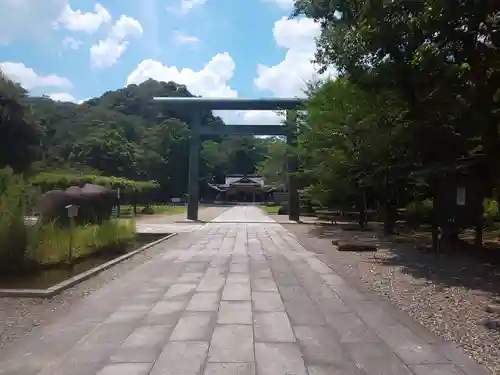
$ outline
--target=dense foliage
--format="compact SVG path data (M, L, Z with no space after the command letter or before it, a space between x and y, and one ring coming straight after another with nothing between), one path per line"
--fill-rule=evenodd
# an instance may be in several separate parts
M119 177L108 177L96 175L61 174L48 172L42 172L32 177L29 181L30 184L38 188L43 192L55 189L66 189L71 186L82 186L86 183L94 184L114 189L120 188L123 192L141 192L151 190L158 187L158 183L155 181L135 181Z
M419 181L411 178L412 173L439 164L451 164L464 157L483 153L489 165L490 176L497 181L500 150L499 120L500 110L500 3L493 1L459 1L429 0L417 1L295 0L295 16L305 15L321 23L321 34L317 42L316 61L323 70L332 66L338 70L340 78L332 82L320 83L311 89L307 115L302 121L301 149L303 157L306 192L312 192L324 202L346 199L356 202L362 194L365 203L382 206L390 210L394 206L403 206L416 196L429 194Z
M191 113L183 109L173 109L152 100L153 96L192 96L185 87L171 82L167 83L150 80L139 85L131 85L123 89L108 92L98 98L93 98L80 105L66 102L55 102L45 97L28 97L21 87L2 77L0 91L2 98L0 105L2 117L0 143L0 165L9 165L17 171L30 173L32 183L45 191L51 188L63 188L72 183L93 182L107 186L134 189L150 186L156 180L160 188L162 201L174 197L183 197L187 191L189 146ZM266 159L269 145L276 141L248 136L230 136L206 140L203 144L200 176L202 193L207 181L222 183L226 174L255 174L259 164ZM223 123L221 119L206 111L202 116L206 126Z

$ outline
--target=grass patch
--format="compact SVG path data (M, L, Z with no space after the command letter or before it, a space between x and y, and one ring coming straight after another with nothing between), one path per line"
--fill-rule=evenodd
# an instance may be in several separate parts
M278 214L278 212L280 208L280 206L261 206L261 207L266 213L271 214Z
M74 229L73 234L72 248L73 260L76 260L90 256L96 251L118 251L122 250L135 239L136 227L134 220L125 220L121 219L107 221L99 225L92 225L78 226ZM44 266L56 264L66 261L68 257L71 229L67 228L62 228L53 223L49 224L37 225L28 229L28 234L29 242L27 256L27 260Z
M185 206L181 206L161 205L153 205L151 206L155 212L155 214L169 214L167 215L180 214L186 212L186 208Z
M141 205L137 205L137 214L140 215L168 215L181 214L186 212L186 206L162 205L151 205L147 206ZM133 205L121 205L120 207L121 215L126 216L133 214Z

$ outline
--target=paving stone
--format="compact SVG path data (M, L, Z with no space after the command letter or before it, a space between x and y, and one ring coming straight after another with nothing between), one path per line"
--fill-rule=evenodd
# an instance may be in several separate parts
M329 273L331 274L322 274L321 276L327 285L335 287L336 286L345 284L345 282L343 278L338 275L334 273Z
M170 324L165 326L141 326L135 329L123 342L120 347L122 348L126 348L130 347L134 348L139 347L151 347L155 346L162 345L167 342L169 336L173 328Z
M464 372L469 375L491 375L491 373L482 366L473 360L467 355L455 344L451 342L447 341L441 341L432 345L435 350L441 355L445 356L448 360L452 361L454 365L461 369Z
M208 363L204 371L203 375L255 375L255 367L254 363Z
M331 290L329 286L319 281L322 279L317 278L320 280L316 280L305 287L308 294L313 301L318 301L324 299L334 299L339 297Z
M112 364L108 365L96 374L98 375L148 375L151 369L152 364L148 363L120 363L118 364Z
M160 353L161 349L167 341L174 326L168 325L166 326L142 326L133 331L131 335L124 341L110 359L111 362L134 362L153 363Z
M197 262L193 262L187 264L184 270L187 273L197 272L201 272L205 270L206 266L206 264L204 263Z
M143 319L142 324L151 325L149 324L170 325L177 323L181 314L185 309L188 302L186 299L182 301L161 301L156 304Z
M464 375L464 372L463 372L455 366L450 364L430 364L426 365L413 365L409 367L414 373L416 375Z
M251 280L251 286L253 291L262 292L278 292L278 290L276 284L273 279L269 278L256 278Z
M254 350L253 331L251 326L247 325L217 325L215 328L210 345L210 349L208 359L209 362L254 362Z
M250 285L243 283L226 283L222 296L222 300L251 300Z
M212 332L212 321L214 318L214 314L207 312L190 312L183 315L175 327L170 338L170 341L208 341Z
M190 297L197 287L197 284L175 284L171 286L165 294L163 298L166 299L172 300L177 299L185 299L186 297Z
M205 362L208 350L208 343L202 342L169 342L164 348L154 365L150 375L201 375L203 366Z
M83 351L89 348L103 344L109 346L113 346L118 347L130 334L136 326L125 321L125 323L103 323L99 325L82 340L77 344Z
M248 269L249 269L248 265L245 261L245 263L233 263L230 265L229 272L232 273L248 273Z
M219 292L224 287L225 283L225 278L215 277L213 277L208 278L203 278L197 288L197 291L202 292Z
M307 368L309 375L359 375L359 373L352 364L347 364L342 366L314 365L308 365Z
M255 343L255 352L257 372L260 375L307 375L307 371L305 367L301 352L295 344L289 343Z
M187 311L217 311L219 306L220 297L220 293L208 292L199 292L194 294L187 307Z
M146 303L150 302L154 303L160 300L163 296L165 292L166 291L163 291L159 292L140 292L140 293L133 296L132 296L131 300L136 303Z
M204 274L201 272L184 272L176 281L176 283L186 283L199 282L202 278Z
M330 286L331 289L343 299L347 301L364 301L368 299L367 294L363 293L357 289L348 285L349 284L341 284L343 285Z
M356 367L364 374L377 375L414 375L409 369L399 358L386 347L382 345L375 345L372 343L353 343L349 344L344 344L344 348L346 348Z
M148 286L150 289L152 285L156 285L161 286L161 290L167 289L162 287L167 287L173 284L178 283L177 278L169 276L165 277L166 276L161 276L163 277L158 277L153 279L148 282Z
M320 325L318 326L326 325L327 323L323 315L320 311L315 304L308 304L301 301L289 301L284 303L285 309L293 325Z
M251 302L247 301L221 301L220 306L218 313L218 317L217 324L253 324L252 317Z
M285 312L256 312L253 317L255 334L255 340L261 342L295 342L295 337L293 333L291 325L287 315Z
M333 364L342 365L346 363L347 358L337 337L328 329L318 326L294 326L295 335L304 355L305 362L310 364L317 363Z
M137 321L146 315L147 311L148 310L128 311L122 311L118 310L110 315L106 320L105 323L131 323L135 321Z
M252 305L253 311L269 311L267 312L276 311L285 311L284 306L279 293L273 292L252 292Z
M94 375L106 365L109 359L109 357L116 348L115 344L94 344L90 346L78 345L67 353L59 362L56 362L51 366L46 367L43 371L39 372L38 375ZM21 373L20 375L25 375Z
M430 344L428 344L405 326L397 324L381 327L378 330L378 334L387 344L405 363L410 364L445 363L449 361L443 356L439 355Z
M338 296L335 295L331 297L333 298L316 300L318 307L323 314L327 315L333 313L348 312L352 312L351 308Z
M130 303L128 303L120 307L119 311L143 311L147 312L148 311L157 303L155 302L138 302L134 301Z
M272 274L271 269L267 268L261 268L263 269L252 270L251 273L255 278L271 278L272 276Z
M248 273L229 273L227 279L227 283L244 283L248 284L250 282L250 278Z
M304 302L313 303L312 302L306 291L302 286L298 285L279 285L278 287L283 301L300 301Z
M309 257L305 259L308 264L313 271L318 273L319 274L328 274L332 273L332 270L319 259L315 257Z
M354 313L337 313L333 312L325 315L328 323L338 334L341 342L378 342L381 340L373 330L369 327Z
M290 273L286 272L276 272L276 274L273 270L273 276L275 280L275 282L279 285L300 285L299 281L295 275L291 272Z

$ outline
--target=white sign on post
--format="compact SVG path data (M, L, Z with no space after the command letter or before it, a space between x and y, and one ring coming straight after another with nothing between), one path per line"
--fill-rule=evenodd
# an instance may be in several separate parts
M457 190L456 204L460 206L465 206L466 202L466 188L464 187L458 187Z
M78 214L78 210L79 206L75 205L69 205L65 207L68 211L68 216L69 218L73 218L77 216Z
M172 203L179 203L181 202L181 198L173 198L171 199Z

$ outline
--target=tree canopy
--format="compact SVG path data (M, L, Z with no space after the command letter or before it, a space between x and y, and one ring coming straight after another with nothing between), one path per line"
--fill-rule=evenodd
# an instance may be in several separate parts
M490 176L498 180L500 170L497 166L500 155L499 115L500 111L500 3L493 1L397 0L391 1L324 0L296 0L293 16L307 16L320 23L321 33L317 41L316 61L323 72L333 65L339 73L336 80L319 83L310 89L307 113L302 120L299 146L303 167L301 173L304 192L313 195L325 204L340 200L357 201L362 194L369 204L383 206L387 212L391 206L403 205L420 194L428 194L423 183L415 177L415 172L440 164L452 163L473 155L483 155L489 164Z
M183 109L170 109L152 100L152 96L192 96L185 86L170 82L147 81L139 85L131 85L120 90L107 92L100 97L91 99L81 104L54 101L46 97L31 97L20 87L2 76L0 89L2 114L0 164L9 165L20 172L59 172L89 175L113 176L138 181L158 181L165 199L182 196L187 192L190 129L191 113ZM202 182L223 182L226 174L253 174L268 153L268 140L248 136L226 136L208 140L203 143L200 178ZM220 118L208 111L202 115L206 125L223 124Z

